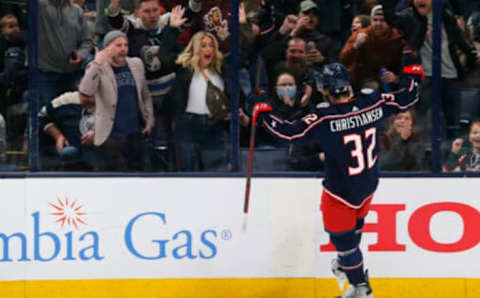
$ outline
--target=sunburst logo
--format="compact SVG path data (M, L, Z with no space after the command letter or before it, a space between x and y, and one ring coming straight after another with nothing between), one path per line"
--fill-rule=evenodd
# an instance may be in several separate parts
M62 201L57 195L57 204L49 203L56 211L49 214L56 216L57 218L56 222L61 223L62 229L66 225L70 226L74 226L77 231L80 224L88 225L82 217L87 214L81 210L83 207L82 205L78 205L76 200L69 202L69 200L66 196Z

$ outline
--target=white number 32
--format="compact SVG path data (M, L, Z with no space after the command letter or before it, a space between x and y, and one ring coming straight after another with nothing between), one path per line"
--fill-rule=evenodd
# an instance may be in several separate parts
M343 136L344 146L351 142L354 144L354 148L350 152L351 156L356 159L357 166L348 166L348 172L350 176L357 175L361 173L365 170L365 165L366 163L369 170L375 165L378 155L373 156L373 152L376 144L376 127L371 127L365 131L365 135L364 137L365 141L370 141L366 151L366 159L363 149L362 136L358 134L351 134Z

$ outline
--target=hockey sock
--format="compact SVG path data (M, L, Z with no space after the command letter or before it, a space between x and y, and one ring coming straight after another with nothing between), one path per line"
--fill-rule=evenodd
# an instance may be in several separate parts
M354 233L354 244L355 246L359 246L361 240L362 234L362 229L364 224L364 220L363 218L361 219L357 219L356 227Z
M365 277L363 269L363 256L358 246L361 237L361 233L356 233L357 228L353 231L342 234L330 234L331 241L337 250L338 252L339 264L341 268L347 276L350 283L354 285L360 284L365 282ZM363 226L363 220L356 223L358 228L359 227Z
M357 285L365 282L365 277L363 267L363 257L360 249L357 247L349 251L343 252L339 252L339 258L341 267L344 271L347 276L350 283L354 285Z

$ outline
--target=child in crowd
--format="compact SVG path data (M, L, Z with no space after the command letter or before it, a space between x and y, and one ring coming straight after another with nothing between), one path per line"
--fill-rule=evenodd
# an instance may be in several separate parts
M359 30L359 29L366 28L369 26L370 26L371 22L370 16L366 15L356 15L352 21L351 28L351 32L352 34Z
M20 83L22 81L26 82L27 74L27 69L25 66L25 55L26 43L23 36L22 36L17 18L12 14L7 14L0 18L0 70L1 86L6 85L10 87L16 83ZM26 84L22 84L26 88Z
M23 148L24 142L24 132L26 127L27 107L26 97L28 86L28 69L26 65L26 41L25 32L21 31L17 17L12 14L6 14L0 18L0 110L0 114L4 115L5 124L8 128L6 139L10 150Z
M474 172L480 171L480 120L472 122L470 126L469 136L469 140L471 147L463 146L465 141L461 138L456 139L452 142L451 151L447 156L443 167L445 172L456 171L476 171Z
M380 157L380 165L382 170L393 171L419 171L424 170L425 154L425 144L421 135L415 128L416 119L414 110L412 109L392 116L390 124L387 129L386 132L381 135L381 142L382 154Z

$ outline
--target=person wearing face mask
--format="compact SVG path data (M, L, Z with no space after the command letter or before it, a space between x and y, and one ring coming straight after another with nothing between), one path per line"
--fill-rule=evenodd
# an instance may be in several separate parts
M293 121L301 118L311 109L312 104L304 106L300 105L300 101L303 96L302 91L297 89L297 87L294 76L291 73L285 72L279 75L276 81L276 100L272 106L274 107L273 114L283 119ZM275 142L284 146L288 146L288 169L298 171L314 171L319 169L323 169L324 154L320 146L311 140L306 141L302 143L290 143L282 141L283 140L274 139Z
M279 114L282 118L287 119L295 118L295 117L304 110L299 106L299 100L296 83L295 78L292 73L286 72L282 72L277 78L275 87L276 95L276 101L274 102L275 112Z
M267 164L257 164L259 170L278 170L285 171L289 170L300 171L307 171L314 169L322 168L323 160L321 153L321 149L310 141L294 144L274 137L265 130L257 126L256 133L255 144L257 148L267 150L267 154L272 154L269 150L274 150L276 158L274 166ZM287 71L283 71L277 76L271 92L266 96L273 108L272 113L274 116L290 121L294 121L302 118L311 108L310 98L307 99L308 105L302 105L301 101L305 94L302 88L298 87L293 73ZM250 117L244 114L245 123L250 123ZM255 102L254 98L259 95L253 94L249 99Z
M273 108L273 114L283 119L290 121L301 118L311 108L311 104L303 105L301 104L301 100L305 95L300 87L298 87L294 76L291 72L284 71L277 76L273 90L269 97L271 98L271 104ZM263 129L258 129L257 132L256 142L257 146L263 146L282 147L286 148L290 145L289 142L285 142L276 138L274 138ZM310 102L309 98L306 102Z
M364 270L364 261L361 247L362 229L379 181L377 132L380 128L382 120L390 115L406 111L418 101L418 82L423 75L421 67L411 67L419 64L413 52L405 51L404 70L398 92L388 94L375 92L353 92L348 71L344 65L337 63L327 64L322 72L323 93L327 101L317 105L309 111L307 115L296 121L286 121L274 115L274 109L260 97L254 107L259 118L259 124L275 136L289 142L301 142L307 140L313 140L322 146L325 151L325 176L320 208L322 212L324 230L338 253L337 257L332 260L331 269L338 281L340 289L343 290L345 281L350 281L347 289L339 298L374 298L373 292L369 282L368 272Z
M297 84L297 90L301 89L303 95L300 100L301 106L306 106L310 103L310 99L316 98L320 98L321 96L316 88L312 88L315 86L315 76L319 69L313 65L309 64L307 58L307 44L305 40L299 37L293 37L288 40L285 52L285 60L273 60L274 55L270 55L270 51L268 50L262 53L262 57L265 59L265 63L269 79L270 78L278 78L283 72L287 72L293 75ZM276 92L271 84L269 93L276 93Z

